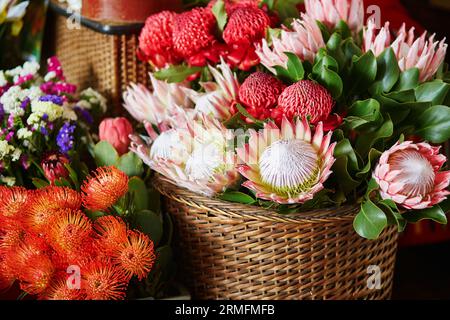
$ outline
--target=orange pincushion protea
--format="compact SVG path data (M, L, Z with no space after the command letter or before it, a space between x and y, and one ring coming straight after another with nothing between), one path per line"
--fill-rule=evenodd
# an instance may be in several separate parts
M5 262L15 275L19 275L23 269L29 262L34 256L45 256L51 251L44 239L40 237L33 234L26 234L23 240L18 244L14 250L14 254L10 254L5 256Z
M128 241L118 246L113 255L115 260L124 271L126 275L130 278L135 274L140 280L147 276L151 270L155 260L154 247L153 242L144 234L138 231L129 231L128 237Z
M83 245L90 238L92 231L92 224L88 217L84 215L84 213L80 211L70 210L62 210L57 212L52 220L47 233L54 249L61 254L63 253L68 254L78 252Z
M98 237L97 242L98 246L105 252L110 252L114 251L117 245L127 242L127 227L124 222L120 219L113 216L105 216L96 220L94 224L94 229L96 232Z
M85 291L87 299L96 300L120 300L125 298L128 281L128 279L122 270L113 265L110 260L97 260L89 263L81 269L82 281L82 289Z
M21 225L16 223L10 223L12 224L2 225L2 229L3 233L0 233L0 254L6 250L14 249L22 242L25 236L25 231Z
M45 291L49 285L52 278L55 272L55 269L51 260L47 255L39 254L41 255L34 255L30 257L25 265L21 269L19 275L20 285L21 289L29 294L39 294Z
M62 277L62 276L52 280L48 286L47 290L39 297L42 300L83 300L83 291L80 289L73 289L68 286L67 281L67 274L66 277Z
M7 265L3 257L0 254L0 293L9 289L13 284L15 280L15 276Z
M113 166L98 168L92 176L89 176L82 186L83 196L83 206L89 210L96 211L101 211L106 210L113 205L123 196L128 192L128 176L123 172Z
M71 189L63 187L50 186L45 188L37 190L32 198L28 203L25 218L26 225L36 232L40 233L45 231L45 227L49 225L50 220L58 210L62 209L77 210L81 207L81 197L79 193Z
M23 209L30 197L29 192L25 188L19 187L10 187L0 186L0 220L3 216L4 219L15 219L23 213Z

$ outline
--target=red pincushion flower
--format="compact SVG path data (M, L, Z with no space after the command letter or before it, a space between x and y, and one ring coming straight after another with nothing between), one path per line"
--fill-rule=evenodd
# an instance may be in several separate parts
M64 276L62 275L52 280L43 294L39 298L42 300L55 300L59 301L64 300L83 300L83 291L79 289L74 289L69 287L67 283L67 274Z
M190 11L184 12L176 16L174 23L173 36L174 47L177 53L183 57L188 58L200 52L209 48L215 40L214 33L216 25L216 20L211 10L204 8L195 8Z
M94 229L97 234L97 244L104 252L109 253L114 251L117 247L119 245L128 241L127 234L127 227L123 221L119 218L112 216L103 216L96 220L94 224Z
M54 266L48 256L44 255L33 255L28 259L26 264L22 267L19 274L20 286L21 289L29 294L35 295L41 293L47 289L53 276L55 272Z
M2 217L5 219L16 219L23 214L24 208L30 197L29 192L25 188L19 187L10 187L0 186L0 218Z
M261 117L261 114L270 115L270 112L267 114L267 110L276 106L278 98L285 88L286 86L278 79L264 72L256 72L247 77L246 79L239 89L239 100L247 109L252 115L259 119L263 119L268 117Z
M139 46L140 52L143 57L143 60L150 60L156 67L161 68L168 64L177 63L181 59L174 49L173 38L173 26L177 15L175 12L167 11L163 11L148 17L139 37Z
M330 93L323 87L317 83L309 80L302 80L284 89L278 100L278 107L272 112L272 116L275 120L280 121L283 115L290 119L297 116L302 117L310 117L310 122L314 124L320 121L326 120L330 114L334 105L334 101Z
M147 276L151 270L155 260L154 249L153 243L148 236L138 231L129 231L127 240L125 243L119 244L114 252L113 256L119 267L123 269L128 278L131 278L134 274L140 280Z
M123 172L113 166L108 167L101 167L96 170L93 175L87 178L82 187L83 195L83 206L89 210L96 211L101 211L106 210L113 205L123 196L128 192L128 176Z
M236 8L230 16L227 24L223 33L223 39L228 45L247 44L251 44L260 40L265 37L266 30L270 24L270 20L267 14L261 9L249 6Z
M86 298L92 300L117 300L124 299L128 283L128 279L124 273L120 269L116 267L108 260L97 260L89 263L81 268L82 282L82 288L86 294Z

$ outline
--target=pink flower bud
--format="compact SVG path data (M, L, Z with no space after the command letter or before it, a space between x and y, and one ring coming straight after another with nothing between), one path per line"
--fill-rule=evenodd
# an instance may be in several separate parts
M57 180L61 178L65 178L69 176L69 172L65 166L67 164L71 161L64 155L58 152L52 152L45 155L41 162L41 166L44 172L44 174L48 181L52 184Z
M109 118L105 119L100 123L99 130L99 136L101 141L106 141L110 143L117 151L121 155L125 154L128 150L130 143L129 135L133 133L133 129L131 123L127 119L122 117L116 118Z

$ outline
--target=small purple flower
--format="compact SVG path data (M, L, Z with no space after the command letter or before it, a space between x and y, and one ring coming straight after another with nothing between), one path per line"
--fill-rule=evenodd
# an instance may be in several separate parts
M13 114L10 114L8 118L7 124L8 128L12 128L14 127L15 117Z
M15 132L13 131L12 131L8 133L5 138L6 141L10 142L11 140L14 136Z
M49 120L48 119L48 114L44 113L42 116L42 120L45 121Z
M30 164L28 160L28 155L24 154L22 154L22 157L21 155L19 162L20 160L20 165L26 170L28 170L30 166Z
M24 99L21 104L21 108L24 110L26 109L30 102L30 98L28 97Z
M92 125L94 122L94 120L92 116L89 112L88 110L81 108L77 106L73 109L86 121L87 124Z
M48 130L44 126L40 128L41 133L46 136L50 135L49 134Z
M3 104L0 103L0 122L3 121L5 113L4 109Z
M50 102L51 102L57 105L62 106L64 102L64 100L62 97L55 95L48 94L50 95L46 95L39 98L39 101Z
M73 126L70 122L66 122L61 128L58 133L56 140L57 140L57 144L61 153L66 154L73 148L74 142L74 138L73 134L76 128L76 127L75 123Z

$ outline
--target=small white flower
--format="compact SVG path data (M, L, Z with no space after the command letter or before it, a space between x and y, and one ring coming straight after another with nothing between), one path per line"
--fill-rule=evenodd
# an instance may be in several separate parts
M0 70L0 87L6 86L8 83L4 72Z
M13 114L19 116L24 116L24 111L21 107L22 101L24 101L28 94L28 92L25 88L25 90L18 86L11 86L0 98L0 102L3 106L4 110L6 114Z
M40 64L34 61L28 61L26 62L25 62L19 75L19 76L36 75L38 72L40 68Z
M0 140L0 160L1 160L11 153L14 149L14 147L8 144L9 143L5 140Z
M63 113L62 117L67 120L76 121L77 121L78 118L76 113L75 112L69 105L65 104L63 107Z
M95 90L91 88L88 88L81 92L80 96L84 98L81 100L85 100L92 105L98 105L103 113L107 111L107 100L105 97ZM79 103L77 104L81 107Z
M41 122L41 119L42 115L37 113L31 113L27 120L27 124L30 125L36 124Z
M22 153L22 151L18 148L17 148L12 152L11 159L14 162L19 160Z
M31 137L33 133L28 129L26 128L22 128L17 131L17 135L18 139L23 140L25 140Z
M14 177L8 177L0 176L0 181L10 187L14 186L16 183L16 178Z
M92 107L92 106L88 101L84 100L79 100L81 101L77 102L77 106L81 108L86 110L90 110Z
M5 71L5 74L11 77L15 77L19 75L22 71L22 66L18 66L14 68L9 70Z
M48 121L54 121L62 117L64 111L63 107L60 106L53 103L49 101L33 101L31 107L33 114L30 117L34 114L37 114L41 119L45 113L48 117Z
M44 77L44 81L47 82L48 82L56 78L56 73L55 71L51 71L47 73Z

